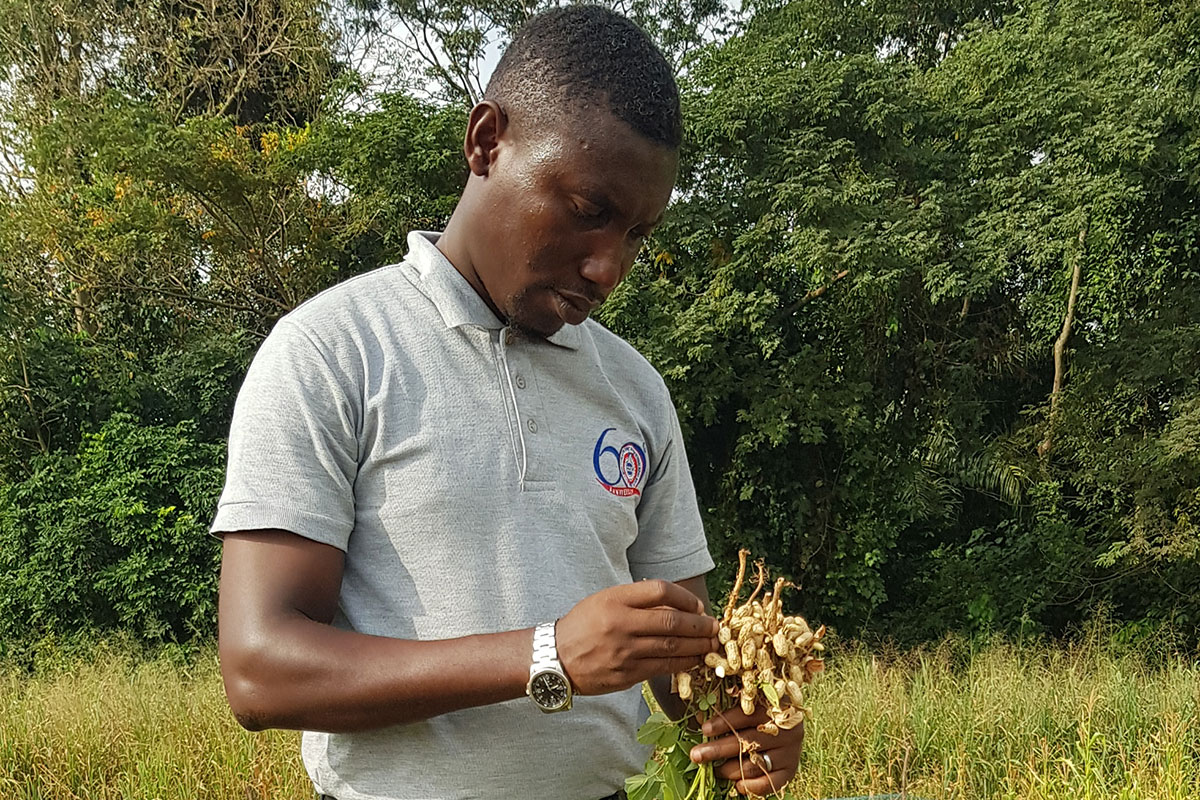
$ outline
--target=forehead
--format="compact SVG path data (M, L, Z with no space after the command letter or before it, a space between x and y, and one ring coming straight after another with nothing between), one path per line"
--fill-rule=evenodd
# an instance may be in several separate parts
M545 179L562 183L569 190L594 190L633 205L657 207L651 217L656 216L665 206L675 182L679 157L675 149L649 140L626 123L605 110L590 109L571 114L566 114L551 124L534 127L520 133L528 155L528 165Z

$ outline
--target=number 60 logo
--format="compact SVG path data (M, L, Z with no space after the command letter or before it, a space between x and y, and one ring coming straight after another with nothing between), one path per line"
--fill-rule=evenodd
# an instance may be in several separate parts
M609 492L618 496L637 496L641 493L637 487L644 477L646 469L646 457L643 449L635 442L627 442L618 448L611 445L605 446L605 438L616 428L608 428L601 433L596 443L593 456L594 469L599 483Z

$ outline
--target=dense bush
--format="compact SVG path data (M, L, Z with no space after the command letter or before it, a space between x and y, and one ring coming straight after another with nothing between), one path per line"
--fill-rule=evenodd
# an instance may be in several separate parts
M86 629L127 629L148 640L177 640L214 633L219 542L205 532L222 483L224 446L197 441L196 425L188 420L168 426L141 426L129 415L117 414L95 432L84 436L77 452L56 452L35 460L31 477L4 487L0 500L0 641L66 635Z

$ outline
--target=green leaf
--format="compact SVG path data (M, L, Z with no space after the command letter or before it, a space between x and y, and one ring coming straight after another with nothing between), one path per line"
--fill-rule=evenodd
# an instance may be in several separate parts
M773 706L778 706L780 701L779 696L774 686L768 682L761 682L760 687L762 692Z
M628 796L629 800L657 800L661 797L662 781L655 776L642 774L629 777L625 783L625 791Z
M664 749L673 746L679 739L679 728L667 716L660 711L654 711L637 732L637 741L645 745L650 745Z
M688 784L683 774L670 764L662 773L663 800L683 800L687 793Z

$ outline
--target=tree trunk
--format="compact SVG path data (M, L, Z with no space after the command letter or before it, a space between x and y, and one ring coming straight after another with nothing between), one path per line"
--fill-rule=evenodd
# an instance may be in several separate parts
M1045 455L1053 447L1053 436L1061 402L1061 394L1066 372L1065 354L1074 320L1075 309L1081 276L1082 266L1086 251L1086 238L1088 227L1086 221L1079 233L1077 251L1075 255L1067 306L1062 329L1055 342L1053 351L1055 371L1050 399L1050 411L1046 436L1037 449L1038 455Z
M19 336L16 340L16 353L21 366L24 384L20 390L26 402L30 412L30 417L41 453L45 454L49 452L49 448L47 440L42 429L41 418L33 401L32 393L27 366Z
M94 300L93 293L89 288L77 287L72 293L73 308L76 321L77 331L91 338L95 337L98 331L94 311Z

